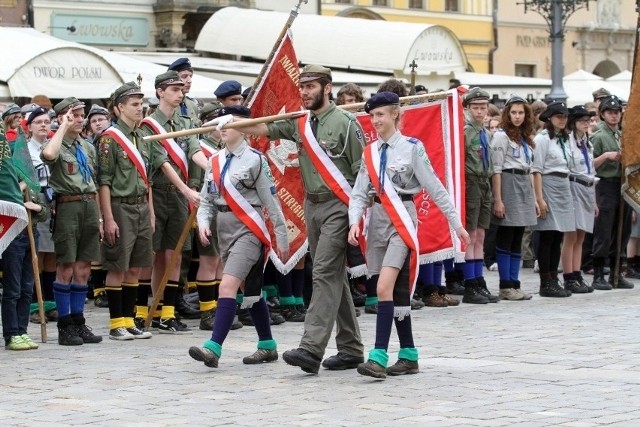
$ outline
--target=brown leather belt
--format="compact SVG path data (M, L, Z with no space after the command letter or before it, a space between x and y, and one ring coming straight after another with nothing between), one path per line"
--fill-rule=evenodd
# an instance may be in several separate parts
M62 195L56 195L56 203L63 203L81 201L87 201L96 199L96 193L82 193L84 194Z
M404 194L399 196L401 200L402 201L413 201L413 195L409 195ZM373 199L375 203L381 203L381 199L377 196L373 196L375 197Z
M332 200L336 198L334 194L331 192L327 192L323 193L307 193L305 194L305 198L309 201L313 203L319 203L326 202Z
M590 181L584 180L578 177L574 176L570 176L569 179L569 180L580 184L587 187L591 187L594 185L594 181Z
M173 191L171 192L176 192L180 190L174 185L172 184L154 184L152 187L153 189L160 190L168 192Z
M135 205L138 204L146 204L148 200L148 199L147 195L141 195L137 196L123 197L118 198L114 198L113 200L125 204Z

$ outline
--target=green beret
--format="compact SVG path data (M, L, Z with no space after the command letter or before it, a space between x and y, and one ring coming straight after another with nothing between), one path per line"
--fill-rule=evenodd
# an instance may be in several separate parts
M58 103L53 108L57 116L66 113L68 109L74 110L85 107L85 104L74 97L69 97L64 99Z
M135 82L127 82L115 90L112 97L114 104L117 104L120 99L125 96L137 95L138 96L144 96L144 94Z
M326 67L319 65L309 64L304 67L301 72L299 78L299 83L305 83L313 81L322 78L327 78L332 82L332 74L330 69Z
M163 85L177 85L184 86L184 82L181 80L176 71L172 70L165 72L156 76L155 81L155 87L156 89Z

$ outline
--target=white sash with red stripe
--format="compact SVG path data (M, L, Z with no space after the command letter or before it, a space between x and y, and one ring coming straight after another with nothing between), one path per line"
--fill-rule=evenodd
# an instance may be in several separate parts
M410 296L411 298L414 291L419 269L418 256L419 245L418 243L417 230L407 210L403 204L401 199L395 190L390 179L385 179L383 192L380 188L379 179L381 173L387 173L384 171L380 171L380 156L377 141L365 147L364 154L364 158L371 183L380 199L385 210L398 233L410 251L410 272L409 276Z
M352 189L345 177L320 146L312 131L310 124L310 112L298 119L298 129L303 145L309 156L311 161L323 180L331 190L344 204L348 206Z
M267 253L271 252L271 242L269 233L264 220L255 209L235 187L231 182L228 172L224 178L224 182L220 183L223 187L220 190L226 202L232 211L241 221L245 225L253 232L264 245ZM226 160L225 154L228 150L222 150L212 156L211 161L213 179L218 183L220 182L220 176ZM265 256L265 263L269 259Z
M165 138L160 141L171 159L178 167L181 171L185 180L188 180L188 160L185 153L176 142L173 138ZM147 117L142 120L141 124L147 124L157 135L162 135L167 133L165 129L154 119L151 117Z
M137 171L147 186L148 184L148 177L144 161L137 147L118 129L114 127L110 127L101 134L106 135L114 139L118 144L127 154L129 158L134 165Z
M214 154L219 152L201 140L199 142L202 151L208 160Z

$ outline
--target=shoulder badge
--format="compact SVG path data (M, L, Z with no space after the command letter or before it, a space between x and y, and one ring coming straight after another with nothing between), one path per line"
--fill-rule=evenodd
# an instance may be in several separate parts
M413 144L416 144L420 142L421 141L416 138L412 137L408 137L407 140L409 142Z

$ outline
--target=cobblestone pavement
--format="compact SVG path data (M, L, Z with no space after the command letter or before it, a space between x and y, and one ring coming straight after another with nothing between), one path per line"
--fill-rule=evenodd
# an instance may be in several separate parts
M87 305L89 322L106 340L100 344L71 348L58 346L55 325L48 325L49 342L30 352L0 352L0 418L2 425L46 426L74 425L155 426L190 425L354 425L511 425L542 426L639 425L640 421L640 293L639 289L601 292L558 300L538 297L536 277L530 269L523 272L523 290L537 294L531 301L445 308L426 308L412 313L415 341L419 347L421 372L417 375L375 381L351 371L333 372L323 370L315 377L282 362L258 366L244 366L240 358L253 352L256 338L254 328L246 327L229 334L218 369L210 369L190 359L186 352L190 345L200 345L210 334L199 330L188 336L155 335L151 340L120 342L107 340L107 310ZM297 346L303 324L289 323L272 328L281 352ZM364 314L359 318L366 349L372 348L375 332L375 316ZM486 274L492 290L497 293L497 272ZM394 331L390 351L392 364L395 360L398 348ZM29 326L32 337L39 336L38 325ZM330 343L327 355L335 353L335 343ZM196 321L188 321L195 329Z

